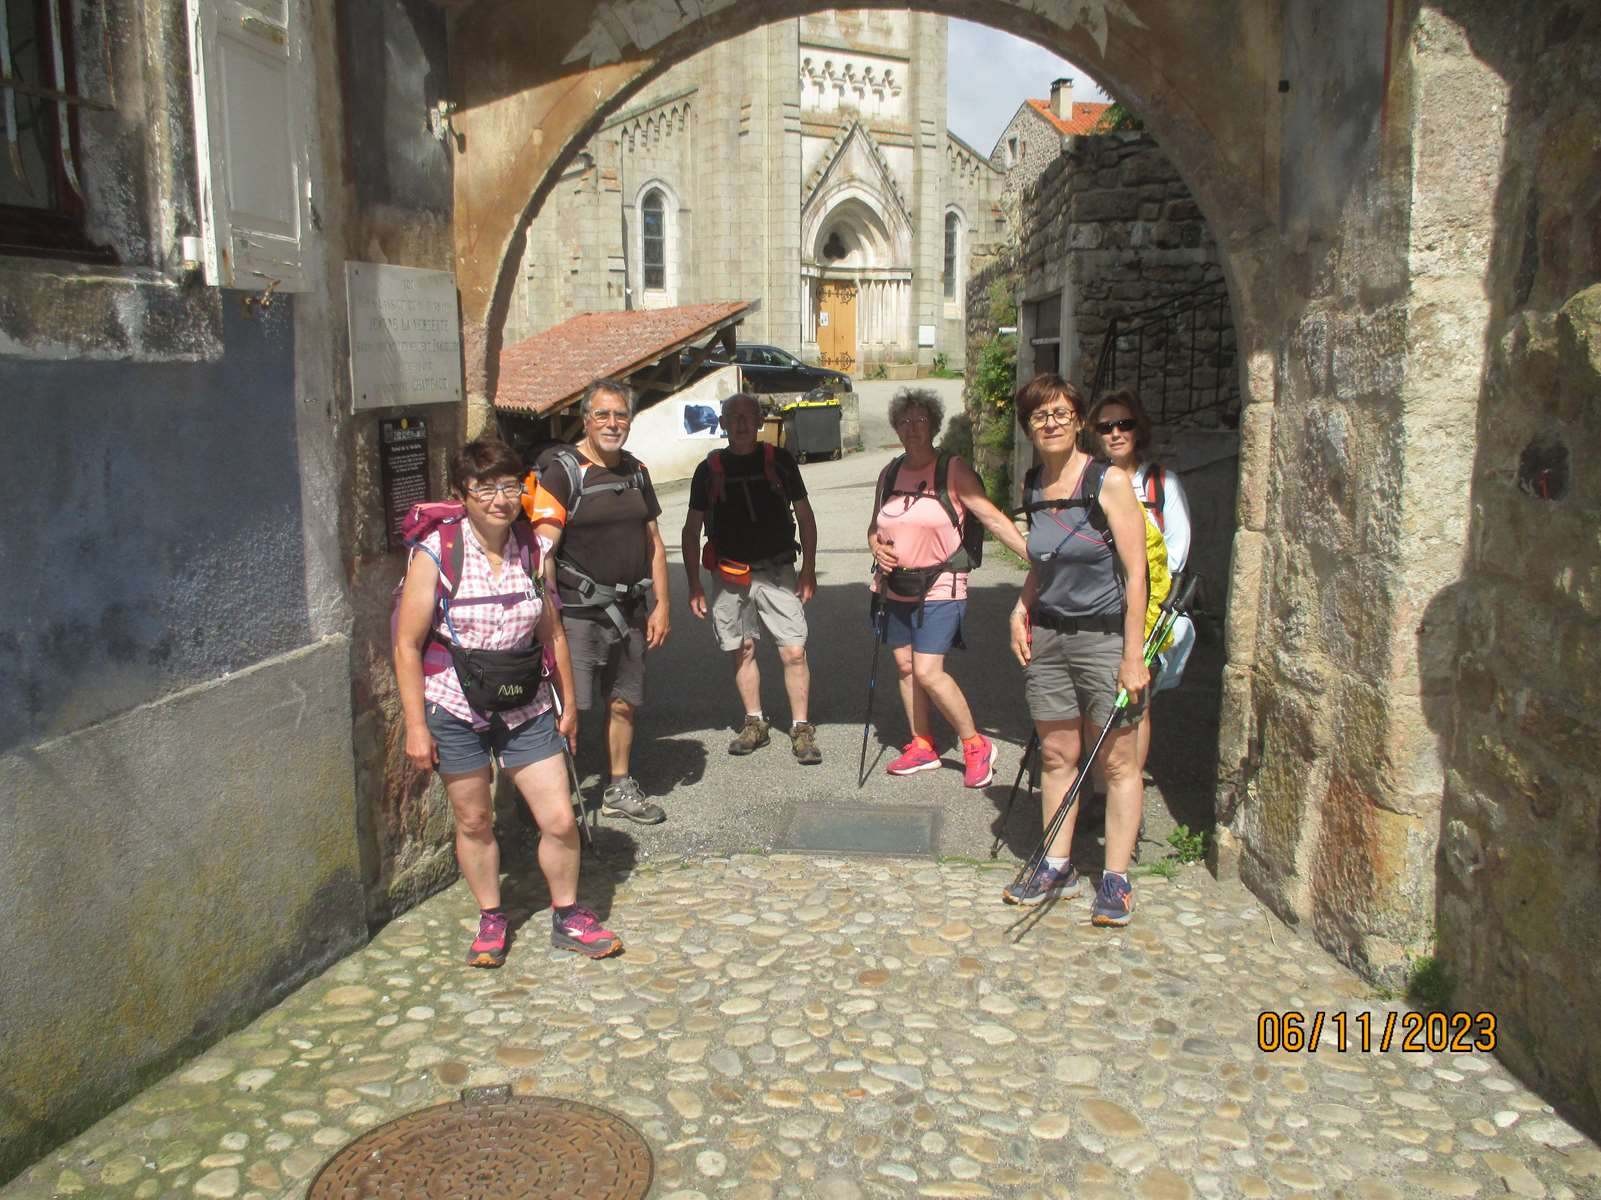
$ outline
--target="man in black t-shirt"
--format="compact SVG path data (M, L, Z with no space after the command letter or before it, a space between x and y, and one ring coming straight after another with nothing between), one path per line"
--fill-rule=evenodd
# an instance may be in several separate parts
M769 743L769 723L762 713L755 645L764 627L778 647L793 721L790 733L794 757L806 766L822 761L813 726L808 719L809 671L805 648L807 629L804 606L815 592L816 523L796 461L787 451L756 441L761 415L757 399L741 392L723 401L722 423L729 437L729 449L713 451L695 470L682 540L690 609L697 618L711 616L718 645L730 655L737 691L746 711L743 724L728 750L733 755L746 755ZM709 605L701 582L703 526L710 542L705 559L714 595ZM797 529L801 561L798 573L795 566Z
M660 648L669 633L669 596L665 547L656 523L661 510L645 467L623 449L632 421L632 389L612 379L593 383L579 406L585 433L574 447L554 446L540 457L537 489L528 510L537 532L555 545L546 561L547 582L561 599L563 627L569 643L579 709L592 709L598 692L607 698L605 730L610 776L601 812L652 825L665 819L663 808L647 799L629 771L636 711L644 700L646 650Z

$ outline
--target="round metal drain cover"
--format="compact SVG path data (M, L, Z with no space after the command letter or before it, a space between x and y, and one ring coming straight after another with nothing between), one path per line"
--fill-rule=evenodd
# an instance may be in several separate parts
M457 1102L420 1110L375 1128L346 1146L316 1175L308 1200L497 1200L643 1200L653 1180L653 1157L642 1135L619 1116L587 1104L550 1097L528 1097L487 1103Z

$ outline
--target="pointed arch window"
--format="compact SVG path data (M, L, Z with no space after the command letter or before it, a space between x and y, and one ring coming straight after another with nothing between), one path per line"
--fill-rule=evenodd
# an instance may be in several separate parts
M666 290L666 207L663 193L658 189L651 189L641 201L642 258L644 287L648 290Z
M956 299L958 278L958 252L960 236L960 216L955 212L947 212L945 216L944 231L943 290L944 300L952 300Z

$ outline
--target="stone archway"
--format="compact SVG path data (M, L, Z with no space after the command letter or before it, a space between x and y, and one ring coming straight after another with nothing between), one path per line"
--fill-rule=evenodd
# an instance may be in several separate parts
M1545 885L1522 860L1501 858L1474 831L1500 829L1499 793L1542 790L1532 774L1483 753L1483 726L1565 762L1557 736L1517 726L1508 714L1563 709L1563 686L1531 668L1514 686L1454 662L1465 605L1493 643L1525 600L1553 603L1527 578L1476 585L1521 529L1557 527L1501 511L1520 501L1500 478L1518 474L1481 440L1503 429L1486 363L1504 357L1565 363L1590 333L1552 338L1539 322L1515 327L1509 314L1555 311L1562 301L1539 291L1541 254L1592 213L1554 153L1586 155L1583 118L1547 131L1542 106L1564 87L1551 47L1573 47L1572 73L1601 40L1600 16L1564 2L1539 16L1483 0L1422 0L1390 6L1224 0L1200 10L1186 0L923 0L912 7L1002 27L1083 63L1139 112L1189 185L1222 248L1241 354L1241 486L1231 576L1218 815L1237 832L1240 872L1269 905L1370 974L1396 981L1431 939L1441 861L1454 906L1442 915L1465 930ZM559 7L511 0L456 0L450 33L462 150L455 175L456 241L471 401L481 412L494 388L492 365L523 226L559 169L614 107L675 61L759 25L835 7L820 0L574 0ZM1581 1054L1531 991L1503 982L1490 989L1522 1060L1563 1083L1594 1121L1601 1110L1601 1035ZM1575 943L1540 947L1529 977L1561 981L1566 1013L1601 1013L1601 983ZM1450 792L1461 816L1440 860L1442 798ZM1475 978L1495 981L1495 967L1466 948L1460 960ZM1600 262L1586 243L1550 253L1567 264ZM1562 525L1561 546L1580 561L1594 546ZM1529 136L1514 144L1505 117L1516 99ZM1555 196L1573 219L1548 220L1536 200ZM1586 266L1562 285L1582 289L1595 273ZM1601 894L1588 859L1587 903ZM1476 488L1496 501L1470 512ZM1596 322L1561 309L1575 330ZM858 0L861 8L907 7L882 0Z

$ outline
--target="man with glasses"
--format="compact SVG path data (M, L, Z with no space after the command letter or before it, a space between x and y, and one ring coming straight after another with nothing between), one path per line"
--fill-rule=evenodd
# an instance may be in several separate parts
M808 630L804 606L815 594L816 523L796 460L787 450L757 443L762 411L755 396L739 392L723 401L721 423L728 434L729 448L715 450L695 469L681 543L691 612L702 621L710 615L718 644L731 660L736 688L745 712L742 728L729 746L730 755L748 755L769 743L769 723L762 711L756 644L764 628L778 648L792 720L790 733L793 756L804 766L822 762L814 727L808 718L809 672L806 650ZM711 543L706 562L714 594L709 605L701 581L703 525ZM797 531L802 562L796 571Z
M604 792L601 813L653 825L666 819L663 808L647 799L629 771L636 715L645 698L646 651L661 647L670 632L666 551L656 522L661 508L644 465L623 449L631 427L634 400L629 386L607 378L590 385L579 407L585 432L574 447L555 447L540 457L537 492L525 505L538 533L555 547L546 561L548 577L562 604L562 617L571 652L579 710L592 710L598 692L606 696L605 735L610 781Z

